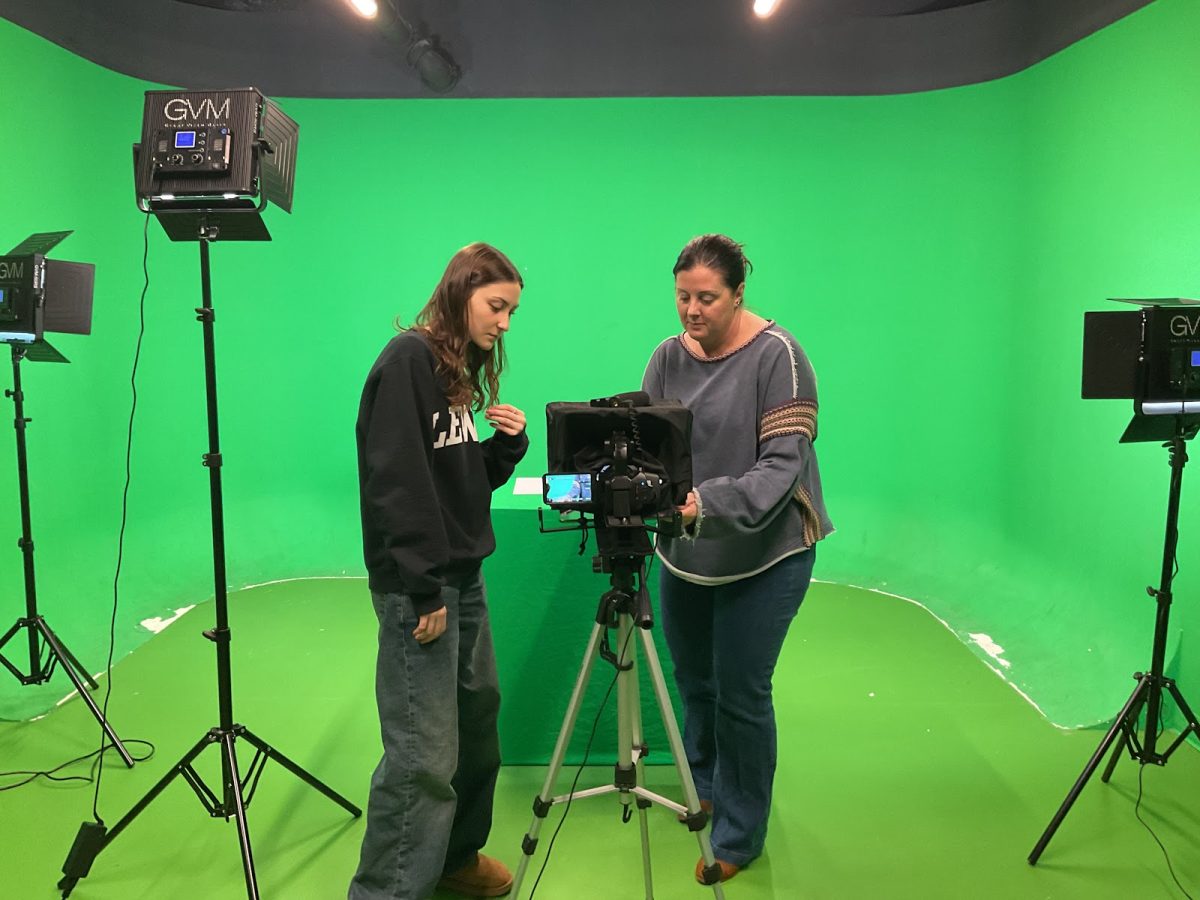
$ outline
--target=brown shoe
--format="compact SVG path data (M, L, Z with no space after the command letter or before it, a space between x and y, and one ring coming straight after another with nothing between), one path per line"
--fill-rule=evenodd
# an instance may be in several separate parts
M500 897L510 892L513 882L512 874L505 865L497 860L479 853L476 860L451 873L443 875L438 884L439 888L450 890L469 897Z
M740 871L741 867L720 859L715 859L714 865L719 867L720 872L719 877L719 882L724 882L730 880ZM703 858L700 858L696 866L695 873L696 880L701 884L710 884L705 878L705 866Z

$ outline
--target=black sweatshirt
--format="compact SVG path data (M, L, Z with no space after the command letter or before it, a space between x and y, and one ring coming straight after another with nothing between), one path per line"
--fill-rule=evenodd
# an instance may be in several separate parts
M373 365L362 394L356 428L365 560L371 591L409 594L419 615L441 608L440 590L448 574L472 570L496 548L490 513L491 493L507 481L529 445L525 432L512 436L499 432L480 443L470 406L448 407L445 378L435 374L436 359L421 333L411 330L392 338Z

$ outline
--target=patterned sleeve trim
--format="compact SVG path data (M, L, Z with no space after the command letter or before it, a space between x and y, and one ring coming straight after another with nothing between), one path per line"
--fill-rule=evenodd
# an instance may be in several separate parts
M798 483L792 497L799 503L802 512L804 527L804 541L807 547L811 547L826 536L823 532L821 522L808 491Z
M807 437L811 443L817 439L817 402L809 400L797 400L767 411L763 416L760 424L759 443L763 443L775 437L798 434Z

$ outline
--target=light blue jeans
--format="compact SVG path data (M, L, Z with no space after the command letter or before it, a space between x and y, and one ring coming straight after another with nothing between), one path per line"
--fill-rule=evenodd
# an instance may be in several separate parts
M715 857L742 867L763 853L776 763L776 728L772 694L772 676L790 624L799 609L810 583L816 547L786 558L756 576L717 586L698 585L679 579L664 568L659 581L663 631L675 666L675 678L684 709L684 745L699 797L713 803L711 842Z
M500 762L497 722L500 700L492 640L481 573L476 571L450 581L441 594L447 609L447 627L443 636L423 646L411 635L419 619L405 594L371 594L380 625L376 691L384 753L372 779L359 866L348 891L349 900L423 900L432 894L440 877L473 861L490 832L495 784Z

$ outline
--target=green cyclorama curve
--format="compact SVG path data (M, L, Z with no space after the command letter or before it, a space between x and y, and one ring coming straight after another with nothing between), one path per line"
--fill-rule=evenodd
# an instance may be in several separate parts
M352 426L362 378L397 317L412 319L454 248L477 238L498 244L521 266L528 286L510 338L504 397L530 413L533 448L517 475L542 474L545 402L605 395L636 386L650 349L675 327L669 271L677 249L696 232L721 229L743 240L756 265L746 300L797 334L821 381L819 453L836 534L823 545L817 577L889 591L924 603L1059 724L1090 724L1113 715L1148 659L1153 611L1141 588L1157 578L1168 468L1159 447L1117 447L1127 405L1078 400L1081 316L1110 296L1197 293L1197 110L1188 102L1200 65L1187 50L1200 35L1200 12L1184 0L1161 0L1022 74L980 86L896 97L466 101L281 101L301 126L294 215L271 214L272 244L216 245L213 260L230 586L279 578L360 574ZM9 126L0 130L0 177L10 244L37 230L77 229L55 255L97 263L94 334L59 342L72 364L24 366L41 609L91 669L101 669L106 648L141 271L141 215L133 208L129 148L140 127L143 83L99 69L13 26L0 23L0 71ZM150 223L150 277L117 642L118 658L152 636L153 620L212 595L200 334L192 310L200 298L196 247L170 242ZM496 501L501 550L489 568L494 616L538 640L513 677L521 686L568 677L595 603L580 561L570 538L538 536L529 501L503 494ZM1171 663L1186 693L1200 669L1177 636L1200 617L1186 548L1199 532L1194 502L1185 502ZM0 717L36 715L63 693L0 679ZM0 448L1 527L19 533L13 451ZM20 555L0 553L3 619L21 614Z

